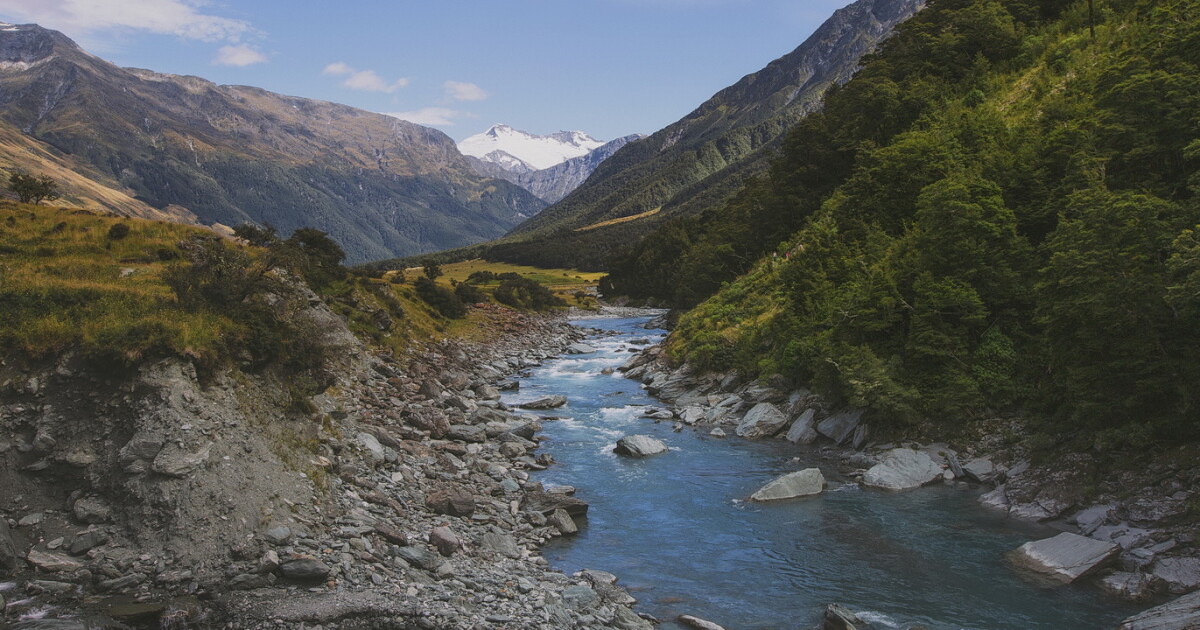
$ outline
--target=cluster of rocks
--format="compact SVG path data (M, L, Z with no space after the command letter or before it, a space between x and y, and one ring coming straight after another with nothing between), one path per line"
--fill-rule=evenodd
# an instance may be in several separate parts
M21 627L22 617L53 616L80 619L77 628L156 618L163 624L201 623L207 627L604 628L647 629L653 625L630 609L634 601L609 574L590 570L571 576L550 570L537 548L554 537L573 534L588 505L569 488L542 488L528 474L553 463L537 453L539 420L504 405L498 391L515 386L510 375L570 349L585 333L565 323L492 309L487 315L502 320L502 336L483 346L447 340L404 356L371 356L348 335L337 385L299 405L266 376L226 373L200 378L188 362L166 359L129 375L100 376L68 358L39 372L4 367L0 397L0 480L9 490L0 501L0 579L10 579L2 621Z
M1194 515L1200 480L1197 452L1177 453L1156 459L1148 470L1122 472L1119 479L1095 480L1104 476L1088 454L1070 454L1036 467L1021 450L998 452L984 439L959 451L946 444L895 444L871 442L867 415L862 409L831 409L808 389L792 387L783 377L748 380L735 373L699 373L686 365L672 366L660 347L652 347L630 358L619 370L671 406L646 410L645 417L674 423L677 431L689 426L720 438L732 433L747 439L778 439L838 453L845 475L867 486L893 491L908 490L932 483L973 483L992 488L979 499L985 505L1021 519L1052 522L1064 528L1074 526L1080 532L1031 543L1010 554L1015 565L1060 582L1092 576L1105 590L1123 598L1140 601L1165 593L1179 595L1200 589L1200 559L1197 555L1196 538L1200 531ZM825 483L818 469L808 469L779 477L750 497L761 502L819 494ZM1169 619L1180 619L1184 605L1171 607ZM1192 627L1184 625L1161 625L1161 629ZM1192 607L1195 619L1200 619L1200 607Z

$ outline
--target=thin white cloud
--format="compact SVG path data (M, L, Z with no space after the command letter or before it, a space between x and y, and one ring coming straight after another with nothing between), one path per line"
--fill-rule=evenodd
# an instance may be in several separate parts
M226 66L243 67L266 62L268 61L268 56L248 45L229 45L221 47L218 51L212 64Z
M357 90L377 92L392 93L401 88L406 87L409 83L408 78L401 78L391 82L384 79L373 70L358 70L343 62L335 62L329 64L323 69L322 74L348 77L341 83L346 87Z
M466 82L446 81L443 85L447 98L458 101L481 101L488 98L488 93L476 84Z
M72 36L124 28L211 42L223 41L236 42L244 37L259 34L248 22L201 12L199 2L184 0L0 0L0 12L15 19L37 23L44 26L65 31Z
M429 126L453 126L455 118L476 118L476 116L467 112L440 107L426 107L414 111L404 112L388 112L384 114L417 124Z

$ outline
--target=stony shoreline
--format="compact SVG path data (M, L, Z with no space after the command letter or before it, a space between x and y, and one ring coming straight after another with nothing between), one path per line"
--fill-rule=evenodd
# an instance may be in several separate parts
M0 395L0 481L13 490L0 505L0 619L14 627L94 628L107 626L265 628L652 628L652 623L631 611L635 602L608 573L589 571L570 576L551 570L537 548L552 537L571 534L587 505L560 489L545 490L527 474L551 463L537 452L537 420L501 404L498 388L513 386L508 376L563 352L586 333L562 319L523 315L498 307L485 307L499 338L487 345L444 340L410 356L372 356L348 334L337 385L311 401L314 408L290 415L277 385L243 375L222 375L203 385L184 361L166 360L145 367L122 383L109 382L66 361L32 373L5 367Z
M655 346L631 357L618 371L642 384L669 407L647 410L646 417L722 437L731 433L747 439L780 439L839 462L841 473L863 485L889 491L906 491L931 483L968 483L980 486L980 503L1016 518L1042 522L1069 533L1030 557L1014 549L1012 565L1037 572L1070 575L1069 581L1084 577L1115 597L1142 602L1194 593L1144 613L1158 625L1147 625L1137 617L1125 621L1120 629L1154 628L1164 630L1200 627L1200 601L1193 595L1200 586L1200 549L1195 545L1200 528L1192 509L1200 468L1191 450L1156 458L1146 469L1104 476L1086 453L1067 454L1045 464L1031 465L1029 454L1019 443L1003 440L997 435L1024 431L1016 420L998 421L991 431L956 444L911 442L883 443L871 439L870 416L862 409L830 408L820 397L781 378L749 380L736 374L699 374L686 365L672 365L662 348ZM826 628L855 628L850 611L832 607L826 614ZM1058 567L1055 563L1087 562L1086 566Z

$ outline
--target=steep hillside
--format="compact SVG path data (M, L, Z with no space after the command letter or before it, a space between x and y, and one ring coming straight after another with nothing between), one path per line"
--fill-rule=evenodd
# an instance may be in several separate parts
M721 290L682 320L671 347L677 358L705 367L785 374L836 400L863 407L899 428L922 422L957 427L1013 411L1038 419L1047 441L1076 440L1078 447L1099 453L1200 439L1196 379L1200 377L1200 248L1197 244L1200 74L1195 0L1169 4L1138 0L1105 3L1090 34L1088 3L1015 0L935 0L896 34L858 75L790 135L770 178L703 223L677 224L646 239L610 280L610 289L680 300ZM747 275L731 282L737 259L759 260Z
M518 174L506 178L528 190L548 203L555 203L583 184L600 165L628 143L643 137L638 133L610 141L584 155L569 159L549 168Z
M122 69L86 53L63 35L31 24L0 30L0 119L132 191L137 199L156 208L183 205L206 223L270 222L284 232L307 225L329 232L345 248L351 261L361 261L464 245L495 237L545 206L538 198L505 181L478 177L445 134L389 117L335 104L279 95L252 87L219 86L199 78L159 74L145 70Z
M671 217L690 216L719 205L735 193L745 179L764 171L767 154L787 129L820 106L825 90L848 79L858 67L859 59L924 4L922 0L860 0L838 11L797 49L718 93L683 119L646 138L629 144L603 163L584 185L545 211L518 226L503 242L487 250L488 255L507 260L546 264L556 261L589 268L603 268L609 250L637 240L655 225ZM618 227L575 232L580 228L635 215L654 216L649 220L620 223Z

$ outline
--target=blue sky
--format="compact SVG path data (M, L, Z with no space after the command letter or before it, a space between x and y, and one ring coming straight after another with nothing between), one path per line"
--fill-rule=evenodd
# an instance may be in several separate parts
M604 141L633 132L652 133L687 114L715 92L795 48L846 0L349 0L340 2L291 0L0 0L0 20L19 23L34 22L62 31L90 51L120 65L198 76L220 83L254 85L280 93L333 101L430 124L459 141L499 121L536 134L581 129Z

